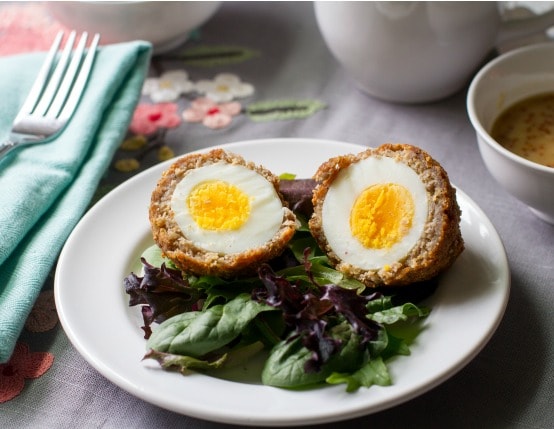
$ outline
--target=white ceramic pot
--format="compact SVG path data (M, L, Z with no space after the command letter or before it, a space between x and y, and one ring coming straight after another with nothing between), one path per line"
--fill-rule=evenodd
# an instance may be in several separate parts
M498 40L547 28L554 23L554 12L536 19L529 19L515 25L501 22L498 2L443 2L425 1L327 2L314 2L316 18L323 37L331 52L363 91L386 101L414 103L438 100L454 93L463 87Z

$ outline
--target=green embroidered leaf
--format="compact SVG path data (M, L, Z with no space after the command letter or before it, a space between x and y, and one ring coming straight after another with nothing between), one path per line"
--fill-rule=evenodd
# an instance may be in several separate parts
M210 67L233 64L240 63L259 55L257 51L238 46L223 46L200 46L189 48L170 56L170 59L175 59L183 61L186 65L190 65L204 67ZM163 57L167 59L168 55Z
M246 108L246 113L251 120L258 122L276 120L301 119L307 118L322 109L327 107L327 105L317 100L279 100L275 101L268 101L253 103Z

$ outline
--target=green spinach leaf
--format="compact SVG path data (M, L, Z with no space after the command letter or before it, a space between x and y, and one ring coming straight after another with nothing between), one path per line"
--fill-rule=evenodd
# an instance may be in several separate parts
M262 373L262 380L263 384L279 387L296 388L321 383L333 372L349 372L354 371L370 358L366 348L361 347L361 337L353 332L351 327L346 321L330 329L331 337L342 341L342 346L339 352L331 357L318 372L306 371L306 364L311 358L313 352L304 347L300 337L286 339L277 344L271 351Z
M163 369L170 370L174 370L179 372L182 374L186 374L190 370L206 370L219 368L224 364L227 359L227 354L220 355L216 360L198 359L193 357L161 352L150 349L143 359L153 359L157 361Z
M351 393L361 387L370 387L374 385L386 386L391 385L391 379L386 365L381 357L375 357L368 361L358 370L352 373L345 373L335 372L325 379L328 384L339 384L343 383L347 384L346 391Z
M390 325L400 321L405 321L413 317L417 318L426 317L429 313L429 309L422 307L418 307L417 305L410 303L406 303L401 305L393 307L372 313L368 317L378 323Z
M216 305L202 311L182 313L171 318L162 323L153 333L147 343L147 347L157 351L200 358L207 354L228 344L239 336L249 323L260 313L266 311L276 311L273 307L252 300L249 294L243 293L225 304Z

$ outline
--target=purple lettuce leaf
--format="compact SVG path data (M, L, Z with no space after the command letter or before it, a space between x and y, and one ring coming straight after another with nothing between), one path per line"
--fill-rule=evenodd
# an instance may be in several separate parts
M299 284L290 282L284 277L277 275L268 265L264 265L259 269L258 273L266 289L256 289L253 293L253 298L264 302L270 305L281 309L286 324L291 331L288 341L299 337L303 344L312 354L311 358L305 362L305 372L318 372L331 356L339 351L341 347L341 341L331 336L328 332L328 325L332 319L338 320L341 316L350 323L355 333L361 336L361 343L365 344L376 338L382 326L367 318L368 311L365 304L379 295L375 294L368 296L358 295L355 291L342 288L333 284L321 286L316 283L311 274L311 264L307 259L308 249L305 253L304 267L314 286L307 290L301 290Z
M149 338L151 334L151 323L160 323L177 314L198 309L199 301L203 296L202 292L195 288L190 287L188 281L183 278L181 271L169 268L164 263L159 268L148 263L145 259L141 258L144 273L142 277L132 273L124 279L125 290L129 297L129 306L143 305L141 309L144 325L145 339Z

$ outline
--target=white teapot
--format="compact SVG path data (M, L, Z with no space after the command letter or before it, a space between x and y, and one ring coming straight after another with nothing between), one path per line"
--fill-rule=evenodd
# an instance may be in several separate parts
M467 84L472 75L497 43L502 40L546 29L554 24L554 11L517 22L502 22L499 8L500 2L401 1L351 2L346 1L330 2L322 1L314 3L316 19L323 37L331 52L362 90L375 97L389 101L411 103L434 101L455 93Z

